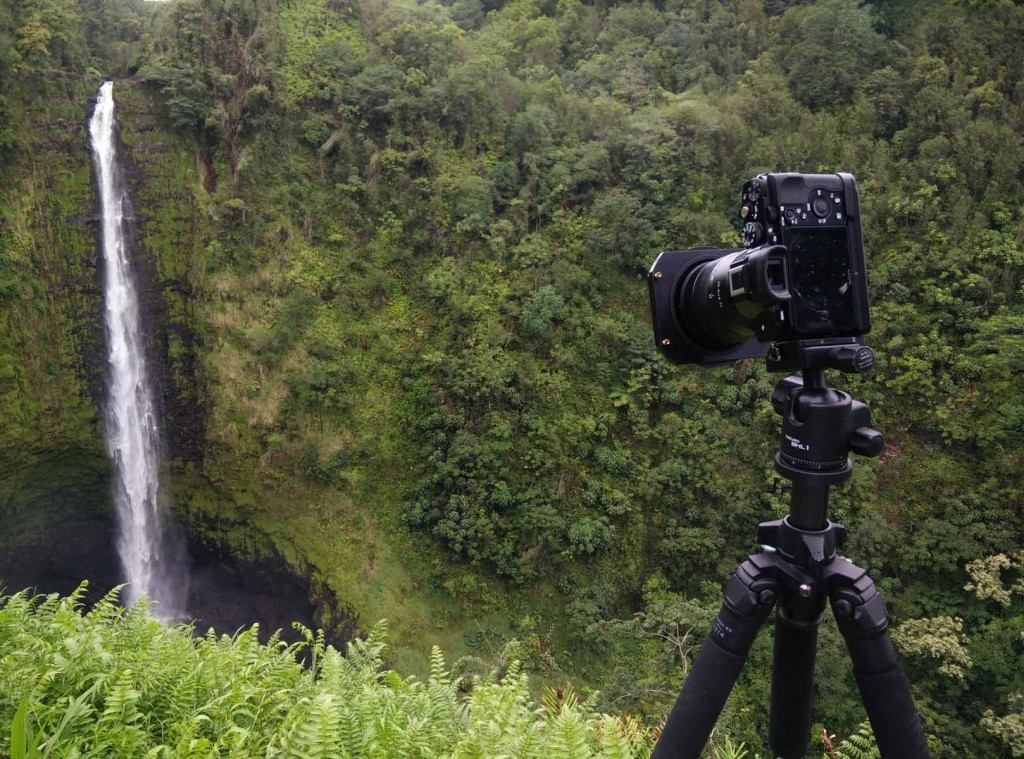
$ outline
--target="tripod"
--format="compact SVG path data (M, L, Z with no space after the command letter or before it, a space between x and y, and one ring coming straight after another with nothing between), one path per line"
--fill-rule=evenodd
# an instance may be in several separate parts
M846 528L827 519L829 488L851 477L850 451L866 456L877 456L885 446L881 433L871 428L871 409L846 393L826 386L825 368L851 373L869 371L875 363L871 351L852 338L773 344L767 357L769 370L801 371L802 376L790 376L778 383L772 397L773 409L783 417L782 442L775 456L775 469L792 483L791 509L787 518L759 524L757 536L765 551L748 557L736 570L724 592L724 601L654 749L651 759L699 759L758 631L777 605L768 743L780 759L800 759L808 748L817 632L827 598L846 643L862 699L883 759L928 759L929 752L922 726L891 640L883 601L867 572L835 553L846 537Z

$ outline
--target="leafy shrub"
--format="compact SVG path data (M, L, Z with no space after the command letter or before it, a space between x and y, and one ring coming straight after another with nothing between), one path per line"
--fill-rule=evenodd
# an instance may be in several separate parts
M424 682L382 668L387 624L379 622L365 639L350 642L344 655L324 642L323 634L301 628L306 642L288 646L275 635L267 645L260 644L255 626L231 636L194 636L190 625L167 626L151 617L144 603L127 610L119 606L115 589L88 612L83 609L84 584L70 597L32 597L23 592L0 600L0 720L12 728L0 737L0 756L125 756L167 759L174 757L421 757L568 757L647 757L652 743L650 732L631 719L598 714L567 688L549 692L539 709L531 699L527 675L513 664L502 678L473 678L468 682L449 673L440 650L433 648L429 678Z

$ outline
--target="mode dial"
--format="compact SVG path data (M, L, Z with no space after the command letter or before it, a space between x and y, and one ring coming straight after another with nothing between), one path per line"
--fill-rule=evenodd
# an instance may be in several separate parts
M761 244L765 238L765 231L761 223L750 221L744 225L742 235L743 242L746 247L753 247Z

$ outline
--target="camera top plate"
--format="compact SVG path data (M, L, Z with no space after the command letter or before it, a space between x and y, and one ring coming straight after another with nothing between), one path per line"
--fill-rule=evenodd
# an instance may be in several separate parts
M785 244L784 233L786 228L801 227L805 228L846 227L850 221L859 221L860 213L858 195L854 178L847 173L831 174L776 173L760 175L745 183L742 192L741 217L744 221L742 233L745 247L752 247L762 244Z

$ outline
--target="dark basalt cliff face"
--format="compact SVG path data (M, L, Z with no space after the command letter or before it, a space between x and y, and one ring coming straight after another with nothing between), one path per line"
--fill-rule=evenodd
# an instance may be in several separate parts
M201 461L205 436L204 389L199 355L200 343L193 297L196 291L197 253L206 242L201 227L199 210L192 188L196 182L193 158L182 145L160 129L156 107L139 86L129 81L115 85L122 163L128 178L133 206L132 235L134 242L134 261L143 320L147 330L148 358L162 410L164 437L171 460L177 465Z
M14 282L0 303L0 349L10 369L0 386L0 501L5 529L0 540L0 575L9 591L32 585L43 591L68 590L87 577L102 589L117 582L118 568L113 548L109 472L99 428L98 402L102 398L105 355L101 317L102 297L97 277L96 212L86 125L90 96L99 85L80 78L53 76L20 79L12 92L25 99L11 103L23 113L17 136L18 147L0 173L0 201L5 231L2 252Z
M102 405L105 395L106 348L103 335L99 222L87 127L100 80L51 75L23 79L16 90L24 99L18 153L1 169L0 205L9 234L2 249L9 260L18 256L20 296L0 299L0 352L14 369L0 383L0 510L6 527L0 541L0 583L9 592L30 586L41 592L69 592L85 578L93 599L121 582L114 543L110 471L102 439ZM155 106L140 85L124 82L115 84L121 155L131 188L133 260L147 334L147 355L161 408L173 504L194 502L197 487L206 499L220 497L202 475L207 420L196 297L202 250L209 244L195 191L202 169L190 148L161 128ZM238 520L225 533L223 519L211 524L206 511L175 508L176 518L186 527L193 566L189 608L200 631L210 626L225 633L258 622L266 635L297 620L310 627L325 626L336 643L347 638L353 627L348 609L299 567L289 566L256 529Z

